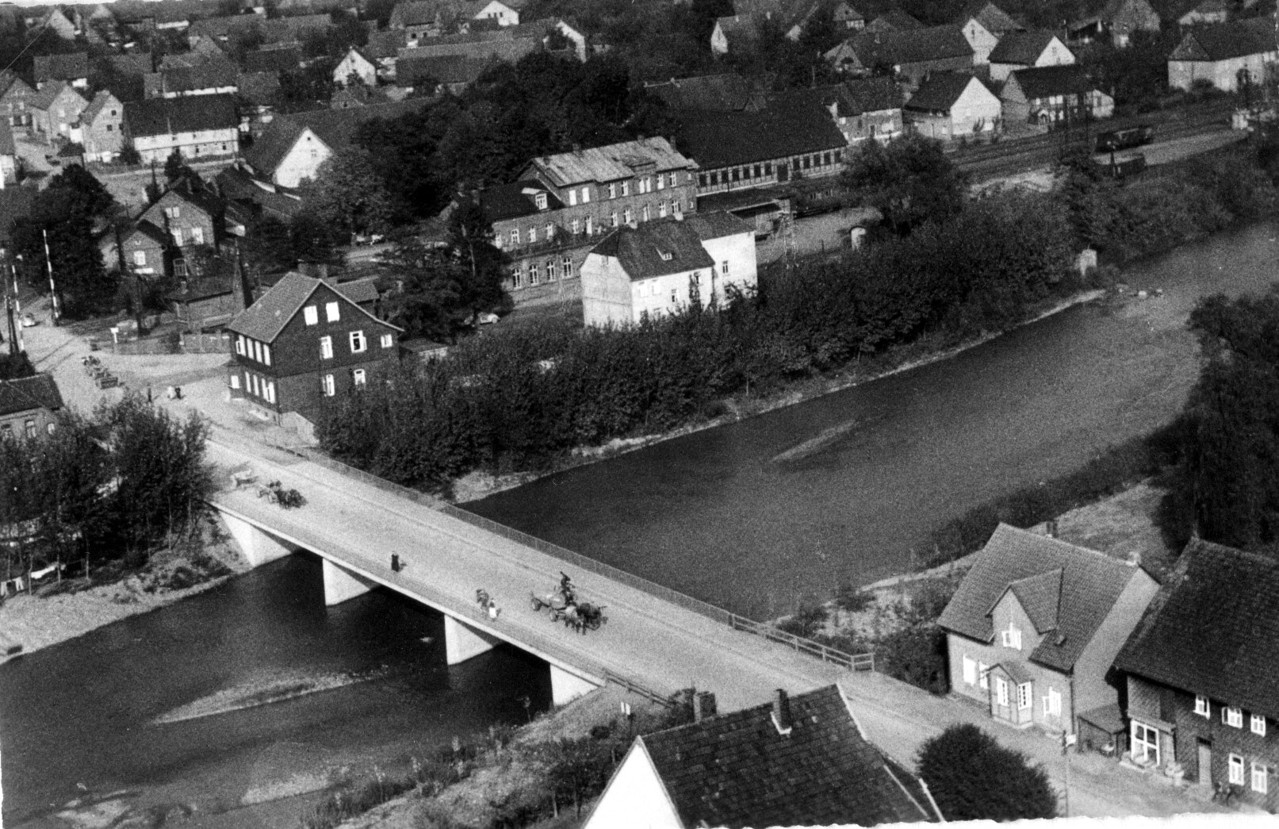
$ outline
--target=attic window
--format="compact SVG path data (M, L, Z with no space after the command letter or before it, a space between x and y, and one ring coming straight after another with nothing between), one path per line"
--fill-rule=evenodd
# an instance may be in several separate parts
M662 261L669 261L673 259L673 254L669 252L660 250L658 252L660 257Z
M547 209L547 195L544 193L537 193L534 198L537 209L542 210Z

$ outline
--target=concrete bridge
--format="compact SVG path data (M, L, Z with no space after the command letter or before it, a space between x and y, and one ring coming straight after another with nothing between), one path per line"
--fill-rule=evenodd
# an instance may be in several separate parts
M303 549L322 558L325 601L331 606L382 585L444 614L448 664L458 664L504 641L538 657L550 666L554 703L560 704L609 681L631 685L663 697L688 687L715 692L720 710L733 710L767 701L776 687L800 693L849 676L848 667L822 661L762 637L734 628L725 612L720 618L635 585L578 567L522 541L462 519L407 493L401 494L315 460L240 439L216 427L208 451L223 487L211 500L248 559L256 566ZM556 589L562 571L570 573L583 600L605 606L608 622L600 629L581 635L531 609L529 593L543 595ZM288 510L257 495L257 485L231 486L231 471L248 469L260 483L278 479L285 488L296 488L307 500L303 507ZM488 591L502 611L497 619L488 618L474 600L478 588ZM400 571L391 568L391 555L399 555Z

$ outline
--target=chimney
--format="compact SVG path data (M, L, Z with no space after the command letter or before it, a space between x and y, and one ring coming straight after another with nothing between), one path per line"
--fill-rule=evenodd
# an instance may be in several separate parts
M787 736L792 730L792 723L787 692L783 689L777 689L773 701L772 720L779 733Z
M716 699L714 693L706 691L702 691L694 693L693 702L694 722L700 723L705 719L713 717L717 715L717 708Z
M572 147L572 152L576 155L582 155L582 149L580 143L573 142Z

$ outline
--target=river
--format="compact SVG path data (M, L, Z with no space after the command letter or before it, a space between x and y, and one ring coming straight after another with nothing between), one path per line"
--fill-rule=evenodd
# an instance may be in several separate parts
M1134 289L1163 289L1162 296L1115 305L1102 302L1076 307L945 360L727 426L680 437L594 465L572 469L466 505L466 509L756 619L783 614L804 598L829 597L841 579L863 584L910 566L912 555L926 556L931 529L977 504L1077 467L1102 449L1166 422L1179 410L1197 375L1197 344L1184 326L1188 313L1202 295L1262 291L1276 277L1277 226L1262 224L1183 247L1130 269L1124 280Z
M467 506L476 512L715 603L759 617L785 612L802 596L828 596L841 577L862 583L905 567L933 527L975 504L1075 467L1107 445L1144 432L1175 415L1197 373L1196 344L1183 325L1190 309L1205 293L1260 291L1275 277L1278 226L1266 224L1217 237L1141 264L1125 276L1131 286L1165 291L1156 299L1077 307L940 362L737 423L675 439L598 464L571 470ZM323 607L317 561L296 555L251 572L195 597L0 666L0 725L6 826L77 796L77 782L99 792L121 787L167 790L177 799L233 806L243 795L308 768L340 763L355 766L437 745L495 722L523 720L520 695L545 708L550 684L544 665L503 647L453 669L444 667L440 618L390 594L376 592L327 610ZM356 684L232 713L159 725L152 721L235 688L248 692L282 682L321 681L353 674L372 677Z

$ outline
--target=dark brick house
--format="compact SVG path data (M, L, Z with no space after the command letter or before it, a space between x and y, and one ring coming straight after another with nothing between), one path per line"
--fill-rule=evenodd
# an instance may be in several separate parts
M316 423L325 406L363 388L398 355L396 340L402 329L377 319L336 287L296 272L290 272L230 322L226 329L233 337L228 383L232 397L244 399L277 416L293 411Z
M715 716L713 695L704 692L693 697L696 722L637 737L584 825L588 829L622 826L703 827L870 825L940 821L928 791L914 776L886 758L866 739L836 685L793 696L779 689L771 703Z
M25 378L0 381L0 437L8 436L33 438L54 431L58 413L64 406L58 387L51 375L41 373Z
M1232 784L1245 801L1274 812L1279 810L1279 642L1279 559L1192 539L1114 663L1126 678L1130 746L1128 757L1137 764L1167 771L1179 767L1187 780L1207 785Z

